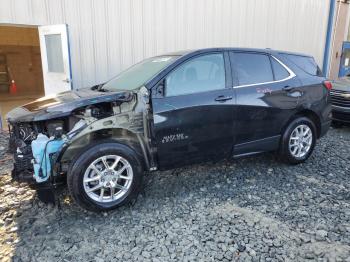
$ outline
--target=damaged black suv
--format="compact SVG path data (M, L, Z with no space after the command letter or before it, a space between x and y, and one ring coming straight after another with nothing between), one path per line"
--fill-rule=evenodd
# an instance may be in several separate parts
M313 58L306 55L271 50L223 48L215 48L173 53L144 60L105 83L94 87L76 90L42 98L11 111L7 117L11 136L10 147L14 154L15 162L13 177L30 182L38 189L55 187L61 183L67 183L70 193L78 204L87 209L97 211L113 209L128 202L136 196L142 186L142 179L144 171L165 170L189 164L233 157L239 157L275 150L281 159L292 164L297 164L306 160L313 151L317 139L324 135L330 126L331 108L329 93L331 85L322 75Z

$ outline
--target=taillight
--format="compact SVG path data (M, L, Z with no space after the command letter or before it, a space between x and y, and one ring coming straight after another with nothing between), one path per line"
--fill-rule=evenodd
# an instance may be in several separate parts
M324 88L325 86L329 92L332 88L332 85L331 81L325 80L327 81L323 81Z

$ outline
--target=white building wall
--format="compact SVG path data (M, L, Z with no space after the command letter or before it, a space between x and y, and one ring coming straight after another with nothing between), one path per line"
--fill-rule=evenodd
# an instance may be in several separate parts
M71 52L72 68L74 88L87 86L105 81L132 64L148 57L170 51L208 47L244 47L271 48L308 53L315 57L319 65L322 65L325 43L330 0L172 0L0 0L0 23L39 25L59 24L64 23L68 24Z

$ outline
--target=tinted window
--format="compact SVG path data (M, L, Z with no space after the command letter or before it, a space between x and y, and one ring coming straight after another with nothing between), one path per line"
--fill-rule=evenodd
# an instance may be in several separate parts
M167 76L166 81L166 96L171 96L201 92L220 89L225 89L225 74L224 59L222 54L211 54L209 55L205 55L191 59L191 60L181 65Z
M315 61L312 57L303 56L297 55L284 54L285 58L286 57L297 66L307 73L313 75L318 76L322 76L322 73Z
M274 73L275 79L276 80L281 80L286 78L289 77L290 74L289 73L280 63L273 58L271 58L271 61Z
M233 62L235 66L239 83L239 85L246 85L273 81L273 75L270 60L268 56L263 54L245 53L234 53L233 56L234 61Z

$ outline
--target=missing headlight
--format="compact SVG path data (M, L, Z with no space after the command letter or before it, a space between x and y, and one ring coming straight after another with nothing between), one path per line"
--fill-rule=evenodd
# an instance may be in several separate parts
M55 120L57 121L52 121L47 124L47 131L49 135L49 137L53 137L57 138L61 137L64 132L64 121L60 120Z

